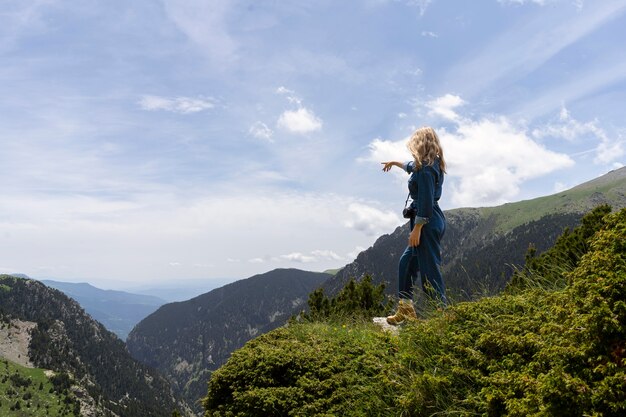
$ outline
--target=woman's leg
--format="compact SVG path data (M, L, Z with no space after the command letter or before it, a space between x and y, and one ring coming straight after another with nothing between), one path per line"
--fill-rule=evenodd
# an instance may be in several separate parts
M413 290L419 270L419 263L416 249L411 247L407 247L401 257L400 257L398 269L398 294L400 299L411 300L413 295Z
M440 239L444 231L445 227L442 219L431 218L431 222L425 225L422 229L420 240L420 244L418 247L418 255L422 284L424 291L440 301L444 306L447 305L447 299L445 293L445 286L441 272L441 250ZM428 286L432 287L429 290Z
M415 249L408 246L400 258L398 269L399 273L398 282L399 288L398 292L399 298L398 308L395 314L386 318L388 324L397 325L408 319L418 319L412 303L413 288L418 274L418 258Z

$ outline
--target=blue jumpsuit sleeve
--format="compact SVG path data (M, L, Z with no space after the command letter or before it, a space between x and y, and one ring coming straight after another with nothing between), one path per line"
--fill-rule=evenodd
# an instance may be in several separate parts
M404 163L403 167L406 172L410 174L413 172L415 163L414 161L409 161Z
M418 192L417 205L417 215L415 219L415 224L424 224L428 223L433 211L434 203L435 181L435 175L432 168L429 166L423 166L417 173Z

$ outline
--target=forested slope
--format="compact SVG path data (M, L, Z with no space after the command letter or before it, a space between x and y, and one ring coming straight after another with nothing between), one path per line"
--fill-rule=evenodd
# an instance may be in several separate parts
M84 312L76 302L57 290L52 289L37 281L0 274L0 305L4 317L37 323L30 333L29 358L37 367L71 375L108 414L131 417L142 416L170 416L174 409L185 410L185 405L177 401L167 381L156 372L133 359L129 354L123 342Z

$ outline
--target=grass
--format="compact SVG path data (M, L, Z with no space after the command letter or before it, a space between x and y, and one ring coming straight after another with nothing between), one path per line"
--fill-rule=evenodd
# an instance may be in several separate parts
M564 212L586 212L599 203L588 200L592 195L598 193L602 194L610 201L620 201L626 193L626 184L612 182L596 187L588 188L584 187L576 188L548 196L512 203L505 204L501 206L481 208L480 211L483 217L495 216L495 232L505 232L523 224L537 220L547 215Z
M33 368L27 368L4 359L0 359L0 415L4 417L27 417L50 416L74 416L75 400L74 395L66 391L58 392L58 389L45 374L43 369Z

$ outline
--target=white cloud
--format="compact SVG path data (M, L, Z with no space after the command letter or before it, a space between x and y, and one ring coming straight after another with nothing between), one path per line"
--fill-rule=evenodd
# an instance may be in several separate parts
M250 263L256 264L265 263L265 260L263 258L257 257L258 258L253 258L248 260L249 264Z
M234 3L228 0L213 0L209 2L198 0L164 0L166 14L178 28L183 33L193 42L199 46L207 55L213 61L221 64L228 63L236 59L238 44L228 32L228 18Z
M531 73L568 47L594 31L610 20L622 15L625 10L624 1L593 2L593 7L587 7L584 13L565 13L559 8L546 8L534 18L519 25L511 26L508 31L495 36L491 44L480 46L480 53L472 54L469 61L459 63L450 70L445 81L453 90L463 92L463 96L484 95L486 90L493 89L501 91L500 87L515 84L518 80ZM576 94L575 89L570 86L569 94ZM579 82L580 88L587 89L583 82ZM534 1L538 4L549 3L545 1ZM578 8L580 2L576 1L572 3ZM606 71L613 71L613 68L605 68ZM524 4L521 0L513 3Z
M351 203L348 209L353 216L344 223L346 227L353 228L371 236L389 232L402 223L404 221L396 214L389 211L382 211L376 208L360 203Z
M565 2L561 0L498 0L498 4L499 3L506 5L516 5L535 4L540 6L544 6L551 3ZM583 9L584 0L572 0L567 3L571 4L579 11Z
M596 156L594 159L594 163L599 164L609 164L622 157L625 153L624 144L625 146L625 141L620 139L616 140L608 140L608 139L601 142L596 149Z
M281 86L277 88L276 93L277 94L286 96L287 99L290 103L295 104L298 106L302 106L302 100L296 95L295 91L289 89L283 86Z
M419 10L420 16L424 15L428 7L432 2L432 0L393 0L393 1L403 3L410 7L417 7ZM392 0L367 0L367 4L372 7L375 6L385 5L391 2Z
M553 189L555 193L558 193L566 190L571 187L569 187L565 184L561 182L557 181L554 185Z
M537 138L552 137L565 139L569 141L573 141L586 135L591 134L599 138L605 137L605 134L603 130L597 126L597 121L582 123L572 118L568 110L564 107L562 107L559 114L558 122L548 124L539 128L535 128L532 132L533 137Z
M335 260L340 261L338 260L343 260L343 258L334 252L330 250L315 250L311 252L311 255L318 259Z
M432 112L454 123L452 130L438 129L446 157L448 176L451 180L448 188L452 193L452 200L456 206L479 206L500 204L514 199L519 193L521 184L530 179L539 178L556 170L571 166L575 163L569 156L552 151L535 141L525 128L516 126L506 117L486 117L473 120L457 113L455 109L465 103L460 97L448 94L425 104ZM396 160L406 153L406 139L395 141L384 141L376 138L369 146L370 154L368 159L377 161Z
M287 254L278 256L275 260L284 260L292 262L304 263L308 263L324 261L343 261L344 259L333 251L331 250L321 250L312 250L309 254L305 254L300 252L294 252Z
M590 137L594 141L599 142L595 150L596 155L594 159L594 163L599 164L608 164L620 158L625 154L624 141L619 137L614 139L609 136L606 131L598 126L598 121L594 120L589 122L581 122L572 117L569 111L563 106L560 111L558 121L554 122L533 130L532 135L536 138L552 137L557 138L561 138L572 142L583 139L589 142Z
M420 16L424 15L428 7L432 2L432 0L406 0L406 3L410 6L418 7L420 11Z
M313 111L308 109L302 105L302 100L296 95L295 91L289 89L283 86L279 86L276 91L277 94L284 95L291 104L295 104L298 108L295 110L285 110L279 117L276 124L278 128L297 134L305 134L321 130L323 124L322 120L315 115Z
M518 5L522 5L530 3L535 4L542 6L549 2L547 1L549 0L498 0L499 3L507 5L513 4Z
M436 115L448 120L455 121L459 119L459 115L456 113L455 109L464 105L465 103L460 96L455 95L451 94L447 94L437 98L426 103L426 106L429 110L429 115Z
M406 146L406 143L410 136L407 137L398 141L393 141L376 138L368 145L369 152L367 156L357 159L358 162L370 162L377 163L382 171L382 162L393 161L398 161L403 162L410 161L412 157ZM397 180L405 182L407 179L407 175L404 170L396 169L392 169L389 173L394 176Z
M474 206L500 204L512 200L519 192L519 186L525 181L546 175L556 170L571 166L575 163L569 156L551 151L533 140L523 128L516 127L505 117L490 119L485 118L477 121L462 120L454 132L441 131L440 135L446 154L450 176L457 179L453 187L453 200L456 204Z
M212 99L203 97L198 98L184 97L176 97L172 98L150 95L144 95L139 102L140 107L144 110L151 111L156 111L160 110L165 111L169 111L183 114L194 113L214 108L215 106Z
M257 121L249 128L249 134L256 138L265 140L269 142L273 142L273 130L264 123Z
M422 31L421 34L424 37L438 38L438 36L435 32L429 31Z
M312 256L308 256L303 254L299 252L295 252L288 254L279 256L279 258L285 260L294 262L305 263L309 263L315 261L315 258Z
M358 255L366 249L366 248L361 246L357 246L354 250L347 254L346 256L349 261L352 261L357 258Z
M408 138L398 141L390 141L379 138L375 138L368 146L370 152L367 158L361 158L360 161L382 162L399 160L400 156L405 156L406 158L410 158L410 154L405 145ZM403 157L401 161L405 161Z
M313 112L303 107L296 110L288 110L282 113L278 119L277 126L292 133L303 134L319 131L322 127L322 120L317 117Z
M277 94L294 95L295 93L294 91L287 88L283 86L281 86L277 88L276 92Z

